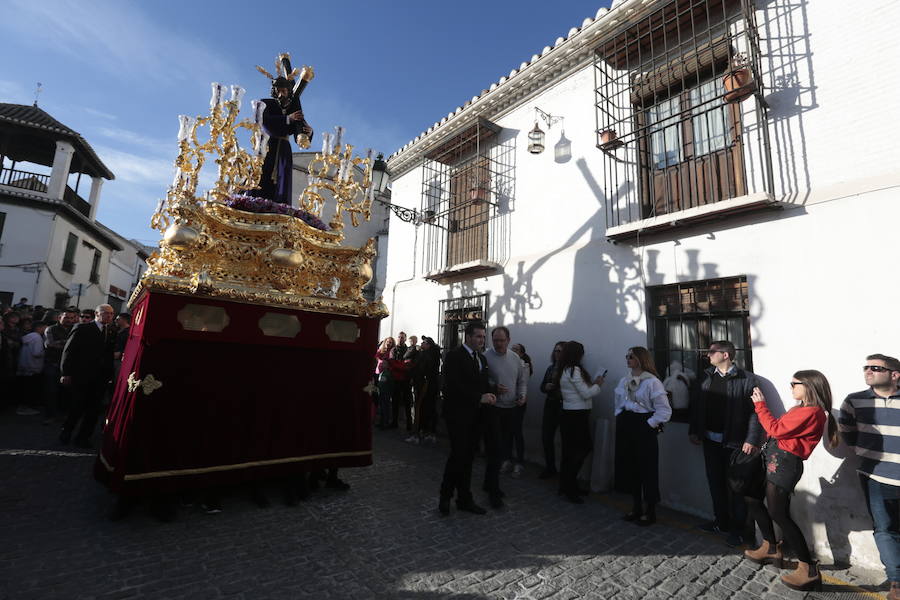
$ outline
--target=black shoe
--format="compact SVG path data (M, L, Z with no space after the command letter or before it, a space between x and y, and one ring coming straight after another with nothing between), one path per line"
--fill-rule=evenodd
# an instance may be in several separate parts
M252 486L250 492L251 500L260 508L268 508L270 505L270 503L264 492L257 486Z
M491 507L495 509L499 509L503 508L504 504L503 500L501 495L496 494L491 494L489 498L489 502Z
M461 511L467 512L479 515L484 515L487 511L483 508L477 505L473 501L465 502L461 502L457 501L457 509Z
M622 520L628 522L632 522L636 521L642 517L642 514L638 512L633 511L623 515Z
M577 494L581 496L587 496L591 493L589 489L582 488L578 488L577 490Z
M640 526L644 527L652 525L656 523L656 519L655 514L649 513L641 516L637 519L635 523Z
M72 434L70 431L63 429L60 433L58 438L61 443L66 445L70 443Z
M564 497L570 502L576 504L584 504L584 500L581 496L577 494L567 493Z
M539 478L544 480L549 479L556 477L559 473L555 470L545 469L540 473Z
M482 490L490 495L493 494L497 495L501 498L505 498L506 496L505 492L498 488L496 490L492 490L486 486L482 486Z
M727 545L734 548L741 546L743 544L743 540L741 535L737 533L731 532L726 536L725 543Z
M222 512L222 507L219 500L217 496L211 495L207 495L201 503L200 508L207 514L217 514Z
M711 521L697 525L697 529L707 533L724 534L723 530L719 526L716 521Z
M335 489L345 491L350 489L350 485L336 477L327 479L325 485L326 488Z
M445 498L443 497L439 499L438 509L441 515L445 516L449 515L450 511L450 498Z

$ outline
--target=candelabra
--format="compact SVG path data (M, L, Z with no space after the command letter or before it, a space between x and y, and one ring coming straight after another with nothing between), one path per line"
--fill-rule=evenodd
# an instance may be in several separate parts
M353 227L358 227L360 214L368 221L371 216L371 205L375 195L375 188L372 177L373 151L369 148L365 158L352 155L353 145L343 143L344 127L337 126L334 134L327 132L323 134L323 144L321 153L317 153L309 165L309 183L300 196L300 207L320 217L326 200L321 191L328 190L335 200L335 212L329 224L332 230L339 231L344 227L343 212L349 213ZM357 180L354 171L358 166L363 171L361 181Z
M163 231L169 228L171 217L178 218L182 208L196 204L196 193L199 175L208 155L215 154L218 171L215 185L205 194L208 200L223 201L231 194L255 187L259 179L269 136L262 131L261 123L264 104L257 100L253 101L255 120L245 119L236 123L245 89L237 85L230 86L231 98L224 101L225 85L212 83L212 96L210 102L210 115L206 117L179 115L178 155L175 161L176 173L165 199L161 200L151 219L151 227ZM237 138L237 129L249 130L254 151L252 155L240 147ZM201 144L198 138L198 129L209 125L209 139Z

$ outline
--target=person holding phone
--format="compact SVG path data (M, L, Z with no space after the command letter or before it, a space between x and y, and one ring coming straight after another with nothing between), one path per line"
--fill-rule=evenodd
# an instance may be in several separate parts
M560 421L560 428L562 440L562 458L559 487L559 493L570 502L580 504L584 502L582 496L587 493L577 486L577 476L585 458L592 448L589 426L592 399L600 393L604 378L600 375L592 381L581 364L584 354L584 346L576 341L569 341L563 346L553 384L560 392L562 399L562 409Z

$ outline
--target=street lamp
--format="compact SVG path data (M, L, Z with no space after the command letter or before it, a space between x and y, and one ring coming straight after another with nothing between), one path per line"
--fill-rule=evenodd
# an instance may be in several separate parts
M383 158L383 154L379 153L376 158L372 167L372 184L376 193L383 193L387 189L389 181L389 174L387 170L387 164Z

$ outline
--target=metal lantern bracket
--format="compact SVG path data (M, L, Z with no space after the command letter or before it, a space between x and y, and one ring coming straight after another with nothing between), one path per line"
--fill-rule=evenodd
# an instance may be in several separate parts
M555 116L548 113L535 106L536 117L535 119L536 121L538 116L543 119L549 130L555 124L563 120L563 116Z

